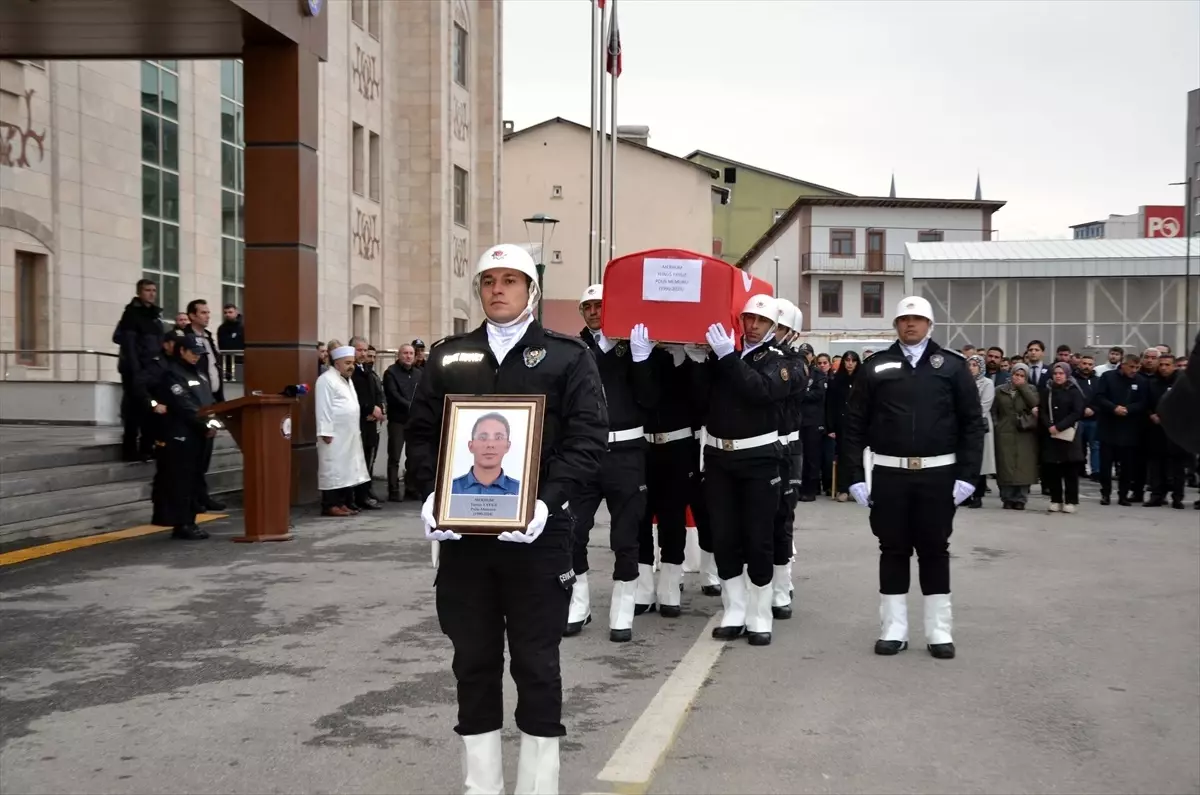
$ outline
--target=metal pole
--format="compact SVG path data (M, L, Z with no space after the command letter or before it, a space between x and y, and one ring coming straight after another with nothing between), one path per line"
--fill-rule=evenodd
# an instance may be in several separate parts
M608 251L607 258L603 258L600 264L602 268L607 261L615 257L615 196L616 154L618 142L618 120L617 116L618 106L618 92L619 76L614 73L611 78L611 134L609 170L609 210ZM613 43L612 37L617 28L617 0L609 0L611 7L609 26L610 30L605 50L609 56L614 55L611 51Z
M1193 233L1193 222L1194 212L1192 192L1193 188L1193 176L1189 175L1185 180L1185 234L1186 238L1185 251L1185 308L1183 350L1187 351L1192 342L1193 337L1191 332L1192 314L1192 297L1194 290L1191 273L1191 244ZM1188 362L1189 366L1196 366L1193 362Z
M593 275L593 283L599 282L605 260L604 254L607 242L604 235L604 174L605 170L604 157L607 124L606 113L607 87L607 73L601 65L599 71L599 141L600 149L598 163L598 217L599 243L597 249L596 271ZM601 11L601 33L603 40L607 40L607 26L605 22L609 12L606 5Z
M591 13L591 60L590 109L591 117L590 121L589 206L590 241L588 261L588 274L589 284L594 282L595 262L598 249L598 213L596 170L600 152L597 126L598 108L598 97L597 86L599 73L600 44L598 18L599 10L594 0L589 0Z

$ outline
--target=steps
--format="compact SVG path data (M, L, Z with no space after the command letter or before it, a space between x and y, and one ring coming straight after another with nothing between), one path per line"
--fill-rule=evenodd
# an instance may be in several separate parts
M149 523L152 512L150 497L155 467L153 463L125 463L120 460L120 445L114 440L80 432L77 438L57 427L43 443L35 429L24 427L18 440L0 438L4 448L0 455L0 548L11 548L37 542L77 537ZM224 432L217 436L207 478L210 494L225 502L240 497L242 482L241 454L230 436Z

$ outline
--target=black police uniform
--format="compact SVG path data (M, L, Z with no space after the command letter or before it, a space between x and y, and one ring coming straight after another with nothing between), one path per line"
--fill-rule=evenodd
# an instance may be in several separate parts
M1188 453L1168 437L1160 418L1159 423L1149 423L1145 440L1145 451L1147 459L1147 479L1151 498L1144 504L1148 507L1163 506L1169 493L1172 506L1178 509L1183 509L1185 470ZM1163 399L1184 377L1184 371L1177 371L1170 377L1156 376L1150 379L1148 413L1156 415Z
M910 582L910 558L915 547L919 560L919 578L923 595L950 594L949 542L956 508L953 497L955 480L976 484L982 460L984 426L977 389L963 356L930 340L915 367L910 364L899 341L862 363L850 394L842 432L841 466L847 467L847 484L864 483L863 449L869 446L874 454L909 459L909 470L876 464L873 470L870 523L880 547L880 594L908 594ZM955 454L955 464L930 468L915 468L913 459L946 455Z
M809 375L800 402L800 438L803 454L800 493L799 499L806 502L815 500L822 481L825 438L825 401L828 383L827 375L814 366L809 366Z
M704 403L704 424L708 436L704 450L706 498L719 578L725 582L741 576L746 568L750 582L759 587L769 586L773 580L774 552L774 519L783 488L779 470L784 445L778 440L754 444L772 433L777 438L783 403L792 390L787 358L779 348L766 342L748 351L735 351L719 359L711 354L703 366L697 367L696 391Z
M439 622L454 646L453 670L458 684L458 721L455 731L462 735L482 734L502 728L504 647L506 633L511 657L510 670L518 692L516 723L525 734L552 738L566 734L561 719L562 688L558 654L575 576L571 566L572 513L584 485L598 478L608 435L608 417L594 359L580 340L543 329L536 321L499 363L489 346L486 324L467 334L448 337L432 347L412 404L407 428L408 468L424 500L434 489L446 394L486 395L503 394L545 395L545 406L538 497L550 509L544 532L531 544L502 542L490 537L472 536L442 543L435 585Z
M168 411L159 417L163 440L157 456L157 468L152 490L154 510L152 524L174 527L174 536L186 539L208 538L208 533L196 526L195 519L204 496L204 461L210 418L199 416L199 409L215 404L208 376L180 358L168 364L158 391ZM181 348L191 341L178 343Z
M146 362L134 378L132 386L135 393L135 398L140 404L140 408L149 412L143 431L153 442L155 455L165 442L164 424L161 416L153 410L159 404L166 405L166 398L163 392L166 387L165 380L166 373L173 358L163 352ZM177 343L184 338L184 333L177 329L172 329L161 336L163 342L171 341Z
M602 499L606 502L610 516L610 546L615 555L613 581L630 582L638 579L639 543L639 525L646 509L646 443L644 426L647 414L655 408L659 391L655 378L654 355L641 362L634 362L628 341L619 341L607 352L600 350L593 332L586 328L580 332L580 338L594 355L606 399L609 422L607 452L603 458L600 478L584 483L571 509L576 521L574 536L573 562L576 575L588 572L587 546L595 515Z
M699 460L698 443L692 425L692 361L685 356L681 364L676 367L672 354L661 348L656 348L650 357L659 391L657 405L647 415L644 428L649 446L646 463L647 505L640 522L638 564L654 565L653 527L656 518L661 563L682 565L685 557L687 508L693 494L693 480L697 474ZM667 608L668 616L679 610Z
M780 404L779 419L779 434L784 443L779 470L781 490L779 504L775 519L773 539L773 563L775 567L786 566L792 557L795 514L801 480L802 442L800 436L801 401L807 381L807 368L802 356L786 347L777 347L784 358L788 374L788 394ZM782 609L775 609L775 618L790 618L790 612ZM775 605L781 608L785 605Z

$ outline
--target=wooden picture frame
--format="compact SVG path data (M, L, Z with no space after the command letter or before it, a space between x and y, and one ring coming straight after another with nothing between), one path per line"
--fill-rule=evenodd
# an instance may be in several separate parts
M473 535L496 535L508 531L523 531L532 521L538 493L545 401L545 395L445 395L435 490L434 514L438 529Z

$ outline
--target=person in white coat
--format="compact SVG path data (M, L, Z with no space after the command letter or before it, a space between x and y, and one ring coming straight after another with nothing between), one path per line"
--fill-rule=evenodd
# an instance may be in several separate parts
M342 345L329 354L333 365L318 378L315 391L318 446L318 486L322 493L323 515L341 517L357 514L350 506L354 488L368 481L369 477L362 446L359 421L360 409L355 389L350 377L355 366L355 348Z

